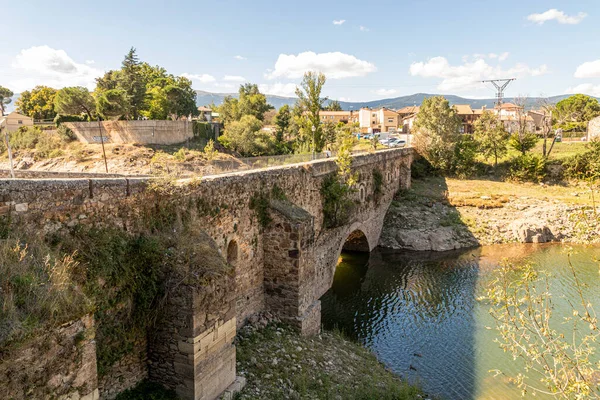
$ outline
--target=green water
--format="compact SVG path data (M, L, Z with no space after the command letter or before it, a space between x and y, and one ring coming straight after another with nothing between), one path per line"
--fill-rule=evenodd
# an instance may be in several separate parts
M520 372L520 365L494 343L497 333L487 328L496 326L489 313L489 305L477 300L501 260L506 258L514 262L528 261L552 274L550 282L555 307L553 316L560 320L573 312L565 300L576 299L572 276L567 268L566 246L557 245L519 245L490 246L478 249L448 254L390 252L378 249L370 254L343 254L335 275L333 287L322 299L322 320L326 329L336 327L374 351L378 358L392 370L410 381L419 383L427 392L445 399L521 399L520 391L503 375L494 377L490 370L500 370L510 377ZM578 278L587 284L584 293L596 309L600 311L600 284L598 263L594 259L600 259L600 247L575 246L572 260L578 271ZM538 394L536 398L547 398Z

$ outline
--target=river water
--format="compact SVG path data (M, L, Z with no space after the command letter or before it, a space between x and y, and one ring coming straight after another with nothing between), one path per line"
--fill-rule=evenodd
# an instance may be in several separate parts
M506 378L520 373L520 364L504 353L494 341L498 336L494 329L495 323L489 313L489 305L479 299L502 259L517 263L530 262L539 268L551 273L550 284L555 306L553 319L571 315L572 311L564 299L576 299L572 276L567 266L567 247L559 245L531 245L515 244L490 246L466 251L441 254L395 252L378 249L369 254L344 253L336 270L333 287L322 297L322 320L326 329L336 328L370 348L386 366L411 382L420 384L426 392L444 399L476 400L487 399L509 400L522 398L521 391ZM571 259L578 271L579 280L588 283L583 292L600 313L600 284L598 263L600 247L575 246ZM506 374L495 376L490 370L500 370ZM547 398L538 394L536 398Z

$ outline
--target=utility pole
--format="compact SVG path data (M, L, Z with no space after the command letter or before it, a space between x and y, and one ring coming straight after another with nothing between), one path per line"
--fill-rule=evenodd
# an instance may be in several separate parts
M100 121L100 117L98 115L97 119L99 130L100 139L102 147L104 161L106 174L107 172L108 174L108 169L106 156L104 143L104 139L102 133L102 125Z
M482 83L492 83L495 87L497 90L496 97L497 95L497 108L501 108L505 88L509 85L510 82L516 80L516 78L510 78L508 79L501 79L487 80L483 80Z
M10 144L9 137L8 129L6 127L4 128L5 132L5 138L7 149L9 159L10 171L12 180L13 179L15 179L14 168L13 161L12 152ZM2 127L0 125L0 132Z

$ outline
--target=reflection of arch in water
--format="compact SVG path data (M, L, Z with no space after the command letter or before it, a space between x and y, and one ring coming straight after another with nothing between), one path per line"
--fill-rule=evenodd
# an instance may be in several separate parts
M238 258L238 245L236 241L237 240L231 240L228 245L227 248L227 262L231 265L235 267L237 266Z

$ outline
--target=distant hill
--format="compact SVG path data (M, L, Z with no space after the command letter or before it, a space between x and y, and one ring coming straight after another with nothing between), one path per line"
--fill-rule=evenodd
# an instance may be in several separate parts
M403 96L393 98L383 99L365 102L339 102L344 110L357 110L364 107L371 108L387 107L393 109L399 109L407 106L420 105L425 97L437 96L434 94L419 93L411 95ZM452 104L469 104L473 108L480 108L484 106L488 108L494 107L496 99L471 99L453 95L443 95ZM213 102L217 105L221 104L226 96L238 97L238 93L214 93L197 90L197 105L207 105ZM286 104L293 106L297 99L292 97L287 97L267 95L267 101L277 109ZM530 109L539 107L541 98L537 97L531 97L527 99L526 108ZM554 104L571 95L559 95L549 97L548 100ZM513 102L514 98L505 98L504 102Z

